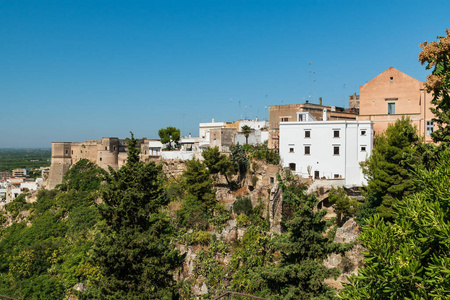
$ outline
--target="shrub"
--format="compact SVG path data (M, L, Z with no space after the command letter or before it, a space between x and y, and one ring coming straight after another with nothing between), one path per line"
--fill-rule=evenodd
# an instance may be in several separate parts
M226 223L230 218L230 211L226 209L225 204L220 202L218 202L215 207L214 211L214 215L211 219L210 222L214 225L216 230L220 233L223 229Z
M246 197L243 198L239 197L238 197L236 201L233 204L233 210L235 214L239 214L243 213L247 215L251 213L253 207L250 198Z
M258 181L258 177L257 176L253 176L252 179L252 186L255 187L256 187L256 185Z
M239 227L244 227L248 225L250 221L249 222L249 217L245 214L241 213L243 214L239 214L236 218L238 228Z

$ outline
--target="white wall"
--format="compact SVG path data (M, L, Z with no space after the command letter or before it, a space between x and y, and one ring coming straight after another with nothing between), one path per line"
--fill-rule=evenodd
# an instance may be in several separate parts
M194 158L195 157L195 153L191 151L162 151L161 154L161 158L164 159L174 159L189 160Z
M319 178L334 179L336 175L345 179L347 185L361 185L367 183L362 173L359 163L371 154L373 137L372 134L372 123L369 121L315 121L311 122L280 122L280 156L283 167L289 167L289 163L295 163L296 167L296 173L304 177L308 177L307 167L312 166L311 174L314 178L315 171L319 171ZM305 146L310 146L310 155L305 155ZM339 155L334 155L334 146L339 147ZM305 137L305 130L310 130L310 138ZM334 130L339 130L339 137L334 137ZM361 152L361 146L366 146L366 152ZM365 130L366 134L361 136L361 130Z
M227 123L225 122L214 122L214 119L213 122L209 123L200 123L199 126L199 137L202 138L203 138L209 141L210 137L209 133L211 129L224 128L225 128Z
M259 145L264 143L264 141L268 140L268 131L254 130L249 135L248 140L248 144L252 145L254 146ZM240 143L238 144L242 145L246 143L246 139L244 134L239 132L236 135L235 140L235 144Z

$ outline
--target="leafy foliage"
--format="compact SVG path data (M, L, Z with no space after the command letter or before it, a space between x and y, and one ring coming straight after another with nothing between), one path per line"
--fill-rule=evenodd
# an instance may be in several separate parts
M248 145L244 145L244 149L249 159L255 159L260 161L264 161L270 164L277 165L279 164L279 153L274 149L270 149L269 150L267 141L260 145L254 146Z
M253 207L251 200L249 197L238 197L234 203L233 204L233 209L234 213L238 215L242 213L248 215L249 215Z
M68 170L64 176L62 184L58 186L61 191L66 191L71 189L77 191L81 191L98 190L107 172L103 169L99 167L94 163L91 162L87 159L81 159Z
M210 177L210 174L205 165L198 160L194 159L187 162L186 169L183 174L185 185L186 195L182 203L182 207L177 213L180 225L186 227L205 230L208 228L208 220L213 217L214 209L217 202L215 196L215 192L212 185L213 181Z
M220 153L219 148L217 147L211 148L209 147L201 153L204 159L204 163L208 168L209 172L212 174L217 174L219 173L225 176L228 184L229 182L229 177L235 174L236 172L234 168L233 162L225 155Z
M98 205L99 212L103 221L100 234L95 241L93 260L100 268L103 275L102 279L96 282L97 291L92 292L94 297L105 298L162 299L168 298L172 299L177 297L177 291L173 277L173 271L181 265L183 258L171 243L171 237L174 232L167 217L159 211L168 202L162 187L162 177L161 166L156 166L154 162L144 163L139 160L139 151L136 147L137 143L133 136L128 142L128 155L127 164L117 171L110 168L110 173L106 177L106 185L102 193L103 203Z
M427 63L426 69L434 68L431 75L428 75L425 85L427 91L433 93L433 98L431 102L434 106L430 107L431 112L434 114L433 122L437 125L438 129L430 134L434 142L440 142L443 147L447 148L450 143L450 116L450 58L450 29L446 30L447 36L436 37L440 40L429 43L425 42L421 44L422 50L419 56L419 61L423 64Z
M349 278L350 282L340 294L341 299L447 299L450 292L450 204L450 152L443 152L434 170L419 170L416 182L419 192L405 197L394 205L395 218L393 224L387 224L377 215L370 219L367 226L364 226L359 238L363 246L368 250L365 254L364 268L359 269L358 275L353 275Z
M338 215L339 222L342 218L342 216L353 216L356 212L358 208L358 202L354 199L350 199L344 189L341 187L336 188L332 187L328 195L328 199L330 203L335 205L335 211Z

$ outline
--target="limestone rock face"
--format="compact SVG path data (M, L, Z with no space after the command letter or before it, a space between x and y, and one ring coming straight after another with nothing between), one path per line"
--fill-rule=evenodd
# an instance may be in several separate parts
M87 285L84 283L78 283L72 288L77 291L84 292L87 290Z
M347 243L351 242L356 241L357 238L359 234L360 229L356 222L355 222L354 218L350 218L349 220L345 222L343 226L341 228L337 229L336 234L334 240L334 242L339 243Z
M342 282L348 283L347 276L358 273L358 268L362 266L362 262L364 258L362 251L367 250L358 243L352 248L352 249L346 252L344 256L340 254L331 254L324 263L325 266L329 268L337 268L341 271L341 275L335 280L331 278L325 280L326 284L337 289L342 289L343 287ZM360 231L359 227L353 218L350 218L342 227L337 229L334 242L339 243L348 243L356 241Z

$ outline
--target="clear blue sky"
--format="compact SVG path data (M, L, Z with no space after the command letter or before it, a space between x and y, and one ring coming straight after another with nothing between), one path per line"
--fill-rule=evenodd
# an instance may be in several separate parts
M359 91L359 87L392 65L422 82L429 73L418 61L419 42L435 40L437 35L445 35L445 28L449 27L450 1L433 1L432 5L422 1L281 1L210 0L200 1L110 1L81 0L27 1L0 0L0 147L50 147L52 141L81 141L109 136L126 138L132 130L137 137L157 138L158 129L168 126L180 127L183 135L191 134L198 136L198 122L208 122L213 118L218 121L234 121L242 117L263 119L268 117L266 105L300 103L310 98L315 104L320 95L325 104L348 107L348 96Z

